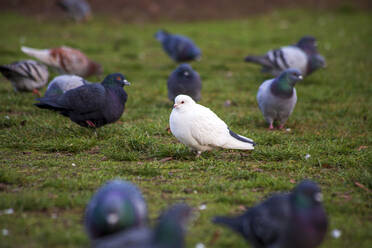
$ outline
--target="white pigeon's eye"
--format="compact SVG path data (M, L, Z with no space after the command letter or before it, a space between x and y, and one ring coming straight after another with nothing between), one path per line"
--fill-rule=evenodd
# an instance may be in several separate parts
M181 101L181 104L184 104L184 101Z

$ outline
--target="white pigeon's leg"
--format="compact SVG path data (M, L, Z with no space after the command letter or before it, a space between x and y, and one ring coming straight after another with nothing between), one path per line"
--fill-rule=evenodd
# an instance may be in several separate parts
M200 156L202 152L203 151L197 151L196 158L200 157Z

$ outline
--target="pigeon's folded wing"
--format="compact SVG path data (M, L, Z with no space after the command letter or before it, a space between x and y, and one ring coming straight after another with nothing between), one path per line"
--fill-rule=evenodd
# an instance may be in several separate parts
M195 121L192 122L191 134L193 137L200 145L220 147L226 143L226 139L229 135L229 131L227 126L225 122L223 121L214 113L208 108L199 105L197 110L195 110Z

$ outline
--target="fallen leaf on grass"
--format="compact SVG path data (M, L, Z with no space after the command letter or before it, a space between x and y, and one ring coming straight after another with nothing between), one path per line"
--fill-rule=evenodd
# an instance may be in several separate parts
M169 161L173 159L173 157L166 157L158 161L161 162L163 162L161 163Z
M367 146L361 146L356 150L360 151L364 149L367 149L369 147Z
M360 188L368 192L368 193L372 193L370 192L372 191L365 186L358 182L354 182L355 185Z
M291 182L289 183L295 184L297 182L293 179L288 180Z
M213 247L213 246L220 236L220 232L221 231L217 230L213 233L211 240L209 242L209 246Z

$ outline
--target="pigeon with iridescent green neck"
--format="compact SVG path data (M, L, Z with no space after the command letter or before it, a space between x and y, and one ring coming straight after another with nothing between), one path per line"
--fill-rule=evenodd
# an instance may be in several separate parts
M291 193L274 195L263 202L249 209L241 215L234 217L215 217L212 222L222 225L227 226L241 235L255 248L314 248L319 246L323 240L327 231L328 223L327 217L324 209L321 203L322 199L322 195L320 189L317 184L309 180L304 180L294 188Z
M277 76L286 69L293 68L300 70L302 75L306 76L321 68L325 68L326 64L324 57L318 53L317 48L316 39L311 36L304 36L294 45L285 46L278 49L268 51L265 55L261 56L247 56L245 59L246 62L250 62L262 65L262 72L266 73L270 73L275 76Z
M191 208L185 204L176 204L161 214L154 229L151 229L145 226L135 227L100 238L95 240L92 244L94 248L168 248L181 248L185 247L185 237L186 227L188 220L191 216Z
M137 187L130 182L119 180L115 180L107 183L97 191L95 195L92 198L87 207L84 220L86 230L89 236L93 241L100 238L127 230L134 228L138 228L146 225L147 219L147 208L146 203L141 193Z
M283 72L276 78L268 80L261 84L258 91L257 95L257 99L258 105L266 121L269 125L269 129L274 129L274 121L279 121L279 129L283 128L286 122L293 111L297 101L296 89L294 87L298 80L302 80L302 76L299 70L295 69L288 69Z

